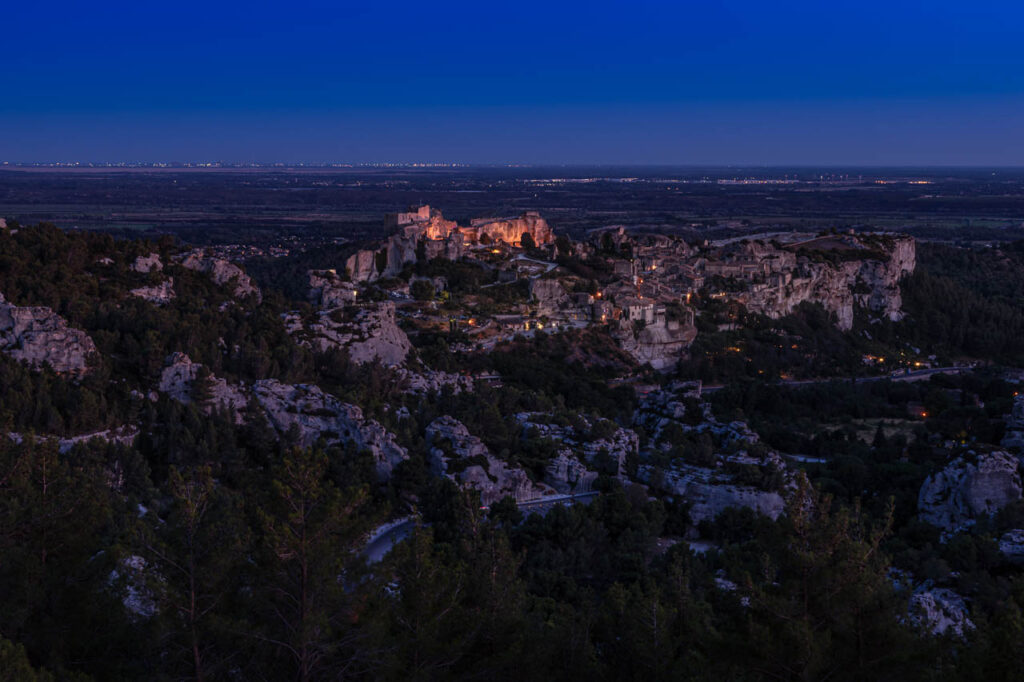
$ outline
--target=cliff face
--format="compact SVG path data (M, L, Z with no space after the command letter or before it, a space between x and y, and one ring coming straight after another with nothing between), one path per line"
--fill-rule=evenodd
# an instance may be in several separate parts
M523 235L529 233L537 245L551 243L554 239L553 232L548 224L537 212L529 211L516 218L504 219L484 219L472 220L470 228L464 230L471 236L472 240L478 242L486 237L492 241L503 241L510 244L517 245L521 243Z
M838 264L810 260L806 256L799 258L796 269L770 277L767 283L755 284L744 301L748 309L775 318L790 314L801 302L819 303L836 317L838 328L845 330L852 328L855 306L864 307L876 314L892 320L900 320L902 302L899 285L900 279L914 271L916 263L916 247L912 237L889 237L881 242L882 258L876 257L874 248L860 260L847 260Z
M1022 483L1018 469L1019 463L1016 457L1006 452L997 451L978 455L973 460L958 458L946 466L943 470L928 477L920 489L918 504L919 514L923 520L941 528L948 533L954 533L971 526L980 518L990 516L1003 507L1022 498Z
M20 361L37 368L47 365L59 373L84 374L88 368L87 363L89 356L98 352L92 340L84 331L68 327L65 320L46 307L20 307L7 303L0 294L0 350Z
M637 333L633 330L630 321L624 321L614 333L622 349L631 355L640 364L649 364L655 369L661 371L671 370L676 366L686 350L693 342L697 334L696 327L675 322L662 321L646 326Z
M286 329L302 344L320 352L335 348L347 350L351 360L358 364L377 361L388 366L401 365L413 347L407 336L396 324L394 302L383 302L358 308L350 318L340 309L320 312L315 322L305 325L299 315L289 314L285 319Z

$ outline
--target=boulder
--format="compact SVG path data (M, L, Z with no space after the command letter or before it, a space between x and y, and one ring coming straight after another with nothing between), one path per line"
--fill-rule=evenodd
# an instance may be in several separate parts
M14 358L35 368L50 366L55 372L82 375L88 371L88 358L98 352L94 343L85 331L68 327L66 321L49 308L40 306L20 307L10 304L0 294L0 350Z
M737 485L715 470L682 464L665 471L657 472L650 466L644 465L639 468L638 476L652 486L670 495L677 496L691 504L689 514L691 522L695 525L705 520L713 520L724 510L731 507L746 507L774 520L785 511L785 500L779 492L762 490L754 487Z
M943 470L927 477L919 493L918 506L921 519L942 529L947 533L955 533L973 525L978 518L990 516L1006 505L1021 499L1022 487L1018 459L1003 450L988 453L976 454L972 452L949 463Z

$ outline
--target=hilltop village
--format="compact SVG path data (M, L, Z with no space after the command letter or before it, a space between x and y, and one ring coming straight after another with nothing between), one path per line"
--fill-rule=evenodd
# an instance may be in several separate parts
M779 233L693 245L671 235L633 234L618 226L595 230L582 242L557 237L542 216L531 211L517 217L474 220L466 227L444 218L440 210L424 205L408 212L388 215L385 222L395 233L382 243L350 255L343 268L309 272L310 296L323 309L315 320L289 319L289 329L318 348L347 343L355 327L361 330L355 357L399 365L405 358L404 345L392 328L397 320L408 334L440 329L465 332L460 350L488 350L519 335L592 327L605 331L636 362L664 372L673 369L697 336L695 298L708 297L774 318L789 314L804 302L821 304L841 331L852 328L855 308L893 321L901 318L900 280L915 270L915 240L891 234L833 234ZM364 304L366 287L385 292L387 302ZM347 315L330 312L349 306Z

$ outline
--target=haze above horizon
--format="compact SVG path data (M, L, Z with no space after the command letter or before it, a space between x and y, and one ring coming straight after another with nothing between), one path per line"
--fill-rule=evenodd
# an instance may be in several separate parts
M1024 56L1016 46L1024 8L1011 2L948 2L860 3L854 8L803 2L664 3L641 0L623 8L600 3L541 3L530 0L512 5L317 2L224 4L187 1L173 6L118 2L92 6L63 2L8 7L0 87L7 94L0 108L0 158L11 162L212 159L246 163L275 159L285 163L396 163L430 159L468 164L742 166L1018 166L1024 164Z

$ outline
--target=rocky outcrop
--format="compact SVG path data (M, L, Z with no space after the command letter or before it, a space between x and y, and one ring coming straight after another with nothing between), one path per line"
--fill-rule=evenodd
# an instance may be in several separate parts
M136 288L129 291L132 296L136 296L156 305L165 305L176 297L173 277L169 277L160 284Z
M1024 451L1024 394L1015 397L1011 413L1005 417L1006 427L1004 436L1001 445L1006 448L1014 449L1016 451Z
M1003 534L998 541L999 550L1011 561L1015 563L1024 563L1024 529L1012 529Z
M523 430L522 437L551 440L563 447L560 454L573 455L580 462L592 465L609 463L597 461L599 457L606 457L611 462L615 463L615 472L609 472L619 477L626 477L626 459L639 453L639 435L631 429L614 426L614 430L606 435L595 435L594 424L582 415L576 417L576 426L564 426L548 422L550 415L545 413L524 413L515 415Z
M655 455L660 459L672 452L671 444L662 440L669 427L685 434L708 434L715 452L706 464L702 461L699 465L676 459L664 468L642 463L636 476L654 489L689 502L691 523L714 519L728 507L746 507L774 519L784 512L786 491L793 486L793 478L779 454L760 446L754 448L760 439L744 421L724 423L716 420L708 404L700 401L700 382L674 382L664 389L649 392L642 400L634 417L634 423L644 428L650 438L650 445L641 454L641 461ZM748 472L758 473L760 479L756 486L745 483L737 476Z
M531 298L538 306L538 315L550 315L557 311L560 304L568 300L568 294L557 280L551 279L536 278L529 281L529 294Z
M372 281L379 277L379 273L376 266L377 252L372 250L360 250L350 256L346 261L346 270L353 282L361 282Z
M951 589L931 587L929 582L915 590L911 597L909 611L910 621L933 635L939 636L948 634L961 638L969 631L976 627L969 617L969 610L963 597Z
M681 324L677 321L668 321L662 320L645 326L637 332L630 321L624 319L613 334L622 349L628 353L640 364L650 364L655 370L666 371L674 369L696 337L697 331L695 326Z
M846 259L836 263L800 255L795 269L769 273L765 281L754 284L749 291L739 297L749 310L777 318L791 313L803 302L818 303L835 316L837 326L844 331L852 328L855 306L863 307L880 316L892 320L900 320L902 302L899 284L903 277L913 272L916 262L916 250L913 238L887 235L871 235L858 239L851 237L847 240L864 254L862 258L856 258L857 250L843 250ZM799 253L800 245L791 245Z
M331 309L346 305L354 304L357 299L357 288L350 282L343 281L334 270L312 270L308 272L310 288L309 297L311 301L325 309Z
M161 271L163 267L159 254L151 253L147 256L140 256L136 258L131 267L134 272L141 273L148 273L154 271Z
M450 416L444 416L434 420L426 429L426 441L431 446L430 461L432 470L436 475L448 477L463 487L478 490L480 494L482 504L488 506L507 496L521 502L540 497L553 491L545 486L534 484L522 469L512 467L494 457L480 439L471 435L463 424Z
M471 376L460 374L429 370L421 372L416 372L399 367L395 372L396 377L404 384L404 391L411 394L422 395L428 395L439 393L447 388L455 395L464 391L471 392L474 388L474 381Z
M285 317L285 327L300 343L320 352L332 349L344 349L354 363L360 364L377 361L389 367L403 363L412 347L407 336L396 324L394 302L383 302L354 308L347 308L321 312L313 323L305 324L298 314L290 314Z
M329 444L352 444L359 450L368 451L373 458L379 478L387 479L395 466L408 457L407 451L397 443L395 437L376 421L365 419L359 407L342 402L333 396L325 393L317 386L304 384L292 385L268 379L255 382L252 388L253 395L263 409L270 424L281 434L295 433L301 447L310 447L322 438Z
M948 534L963 530L973 525L977 519L990 516L1003 507L1021 499L1022 487L1018 459L1003 450L989 453L977 454L972 452L949 463L943 470L928 477L919 491L918 508L921 519L942 529Z
M88 359L97 352L94 342L84 331L68 327L66 321L49 308L40 306L20 307L10 304L0 294L0 350L14 358L35 368L50 366L55 372L81 375L88 371Z
M695 525L705 520L713 520L727 508L738 507L749 508L772 519L778 518L785 510L785 500L780 492L735 484L728 475L713 469L680 464L662 472L644 464L639 468L638 477L656 489L691 503L689 514L691 522Z
M282 436L293 435L300 447L310 447L322 438L326 444L351 444L359 450L368 452L373 459L378 476L383 480L389 477L394 466L408 457L407 451L399 445L395 437L376 421L365 419L359 407L341 401L312 384L287 384L271 379L257 381L250 386L233 384L211 375L208 379L207 398L201 407L209 414L215 409L231 411L240 424L251 397L269 423ZM175 353L170 357L161 377L159 390L179 402L188 403L194 399L195 391L194 383L203 365L193 362L184 353Z
M152 571L144 557L137 555L129 555L118 562L117 567L108 575L108 585L120 598L131 620L137 622L147 620L155 616L159 611L157 603L158 593L153 589L162 585L163 579Z
M178 401L186 404L192 401L195 388L194 383L202 367L201 363L193 363L188 355L179 352L171 355L167 360L158 387L159 391ZM236 423L241 423L242 415L247 403L247 398L242 388L210 374L207 380L206 398L201 406L205 413L210 414L215 411L227 411L232 414Z
M241 268L225 260L206 256L202 250L193 250L186 255L181 265L188 269L208 274L215 283L220 286L231 286L233 294L236 298L255 297L257 302L261 302L261 292Z
M556 457L551 460L545 470L544 481L556 491L563 494L590 492L593 484L598 477L598 473L590 470L573 454L571 450L566 449L560 452Z

